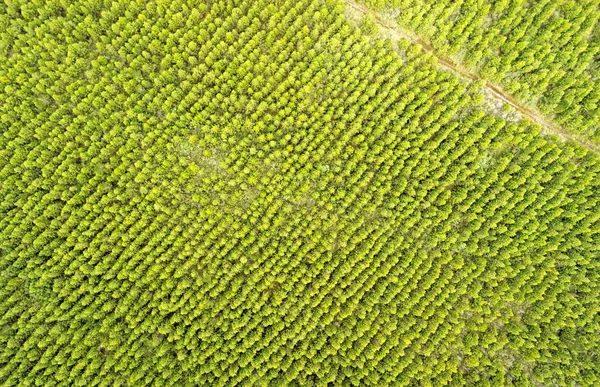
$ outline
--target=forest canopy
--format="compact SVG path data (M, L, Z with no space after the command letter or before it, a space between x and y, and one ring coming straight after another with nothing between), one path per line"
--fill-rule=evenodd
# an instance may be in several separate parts
M600 165L597 99L598 8L590 1L449 1L401 0L358 3L333 0L77 0L24 0L0 2L0 382L4 386L188 385L223 386L463 386L592 386L600 384L599 343ZM553 126L540 125L507 105L500 111L488 87L493 82ZM471 80L440 64L448 55L479 77ZM396 32L403 28L432 45L431 49Z

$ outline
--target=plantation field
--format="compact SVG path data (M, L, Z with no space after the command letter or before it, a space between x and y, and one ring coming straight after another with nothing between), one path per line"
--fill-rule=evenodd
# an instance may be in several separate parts
M8 386L445 386L594 386L599 384L600 168L596 85L598 10L591 2L546 1L521 14L522 2L388 1L362 4L361 12L338 0L171 0L19 1L0 3L0 384ZM516 103L500 109L486 82L499 85ZM445 57L454 58L456 69L442 65ZM521 27L525 34L499 38ZM514 107L531 106L531 117ZM431 42L431 50L408 35Z
M423 38L443 57L451 58L466 68L488 80L498 84L508 93L529 106L535 107L565 129L596 144L600 144L600 69L598 62L600 52L600 9L596 0L546 0L530 2L523 0L361 0L360 2L382 12L389 18Z

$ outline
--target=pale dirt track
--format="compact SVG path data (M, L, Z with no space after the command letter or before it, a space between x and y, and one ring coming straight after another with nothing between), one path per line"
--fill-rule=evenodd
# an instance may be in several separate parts
M450 59L443 57L436 53L432 46L421 38L410 31L405 30L398 26L391 26L384 20L379 12L367 8L351 0L345 0L346 5L353 10L363 14L372 14L378 24L386 30L385 37L395 41L402 39L406 39L412 43L421 46L423 50L429 52L435 56L440 67L446 70L456 74L463 78L483 81L485 87L491 95L513 107L521 116L541 126L544 133L558 136L565 140L569 140L577 143L591 151L600 154L600 147L583 139L571 134L544 118L540 112L525 106L520 103L513 97L506 92L499 86L484 79L479 75L468 71Z

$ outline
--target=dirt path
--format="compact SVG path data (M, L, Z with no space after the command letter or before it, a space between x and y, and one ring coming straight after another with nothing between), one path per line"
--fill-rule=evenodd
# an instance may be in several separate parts
M513 107L521 116L541 126L543 133L558 136L565 140L569 140L577 143L591 151L600 154L600 146L594 144L586 140L567 132L546 119L543 116L539 111L527 107L519 103L516 99L506 92L499 86L484 79L479 75L468 71L450 59L437 54L430 44L412 32L404 29L397 25L392 26L385 21L380 13L365 7L351 0L345 0L345 2L350 9L359 13L360 17L367 14L371 14L379 25L385 29L383 35L395 42L401 39L405 39L422 47L424 51L432 53L437 59L439 66L464 78L472 80L481 80L491 95Z

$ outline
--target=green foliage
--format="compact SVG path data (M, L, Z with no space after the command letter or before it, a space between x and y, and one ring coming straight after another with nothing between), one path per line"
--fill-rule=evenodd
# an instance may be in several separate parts
M378 27L377 22L373 14L369 13L365 15L361 21L360 26L359 26L361 31L366 35L372 35L378 32Z
M538 1L514 0L485 0L481 1L463 0L361 0L361 2L380 10L392 9L399 14L398 21L400 25L413 31L430 43L439 55L452 57L483 77L499 84L509 93L524 102L539 109L571 132L600 144L600 70L598 56L600 49L600 9L596 0L546 0Z
M12 1L0 4L0 101L0 385L168 385L343 385L598 385L598 339L600 219L600 158L582 147L541 136L539 128L525 122L511 123L483 112L475 103L478 83L469 85L438 69L430 56L404 41L396 53L387 43L367 38L347 21L339 3L313 0L277 1Z

